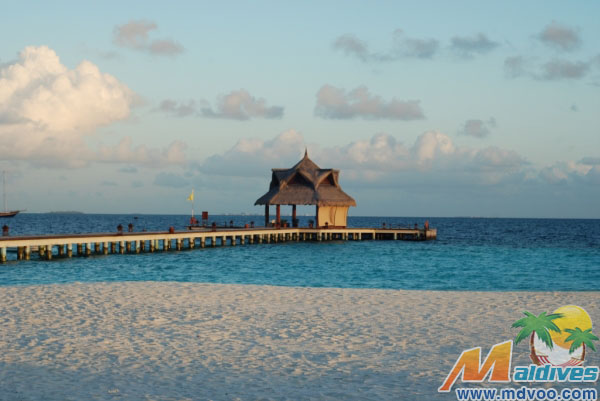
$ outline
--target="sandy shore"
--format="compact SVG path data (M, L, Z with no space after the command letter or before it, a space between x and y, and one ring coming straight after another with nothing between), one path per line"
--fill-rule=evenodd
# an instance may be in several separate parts
M478 346L486 347L513 338L517 331L509 327L526 310L533 312L552 311L561 305L576 304L585 308L596 322L600 322L600 293L484 293L302 288L174 283L140 282L0 287L0 400L177 400L334 399L353 400L454 399L453 395L439 395L435 392L462 349ZM518 344L513 363L527 364L527 344ZM600 364L598 353L591 353L586 364Z

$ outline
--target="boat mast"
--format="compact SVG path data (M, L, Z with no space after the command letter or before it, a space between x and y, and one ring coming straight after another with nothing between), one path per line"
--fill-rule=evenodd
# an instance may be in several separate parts
M7 207L6 190L6 185L5 187L6 179L6 172L7 171L3 170L3 196L4 212L7 212Z

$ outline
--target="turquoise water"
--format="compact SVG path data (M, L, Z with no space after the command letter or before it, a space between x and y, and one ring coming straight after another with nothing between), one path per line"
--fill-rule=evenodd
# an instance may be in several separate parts
M88 258L56 259L52 261L10 261L0 267L0 285L23 285L47 283L118 281L169 281L353 288L386 288L390 289L510 291L515 290L548 291L570 290L581 291L600 290L600 220L429 218L430 226L438 229L438 240L425 242L377 241L294 242L201 249L149 254L93 256ZM187 216L159 215L84 215L24 214L7 221L11 235L53 233L113 232L118 224L134 223L135 230L167 230L170 225L182 230L187 223ZM379 217L349 217L349 226L403 226L422 225L425 218ZM237 225L263 221L262 216L215 216L210 220L222 225L232 220ZM302 217L301 225L306 224L310 217Z

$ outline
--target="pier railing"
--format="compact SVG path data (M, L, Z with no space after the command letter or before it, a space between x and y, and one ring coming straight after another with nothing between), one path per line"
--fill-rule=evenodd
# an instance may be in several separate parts
M184 231L150 232L130 232L75 234L24 236L8 236L0 237L0 262L7 262L9 253L16 253L16 260L29 260L32 254L38 254L41 260L50 260L56 257L89 256L93 254L136 253L189 249L222 246L231 246L261 243L273 243L291 241L316 241L401 240L422 241L436 239L437 229L429 229L353 228L258 228L220 228L216 230L209 228L201 228Z

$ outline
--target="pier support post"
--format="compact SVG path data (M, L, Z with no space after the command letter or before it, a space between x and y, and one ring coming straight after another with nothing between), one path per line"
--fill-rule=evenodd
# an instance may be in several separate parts
M125 245L124 241L120 241L119 244L119 252L120 254L124 254L125 252Z
M211 247L216 247L216 237L214 236L212 237L211 238Z
M24 251L23 247L17 247L17 260L22 260L24 256Z
M103 250L103 254L106 255L108 254L109 249L108 242L104 242L102 245Z
M254 243L254 235L250 235L249 238L249 243L252 244Z
M90 256L91 254L91 243L86 243L85 248L85 254L86 256Z
M7 248L5 247L1 247L0 250L0 261L1 263L5 263L7 260Z
M236 235L232 235L231 238L231 244L232 246L236 246L237 242L237 238Z
M116 244L115 242L111 242L110 245L110 253L113 254L116 252Z
M144 240L140 240L139 245L140 243L140 252L144 252L145 250L146 241Z
M269 225L269 203L265 204L265 227L268 227Z
M83 247L81 243L80 243L78 244L77 245L77 256L82 256L83 252Z
M163 239L163 251L168 251L169 249L170 243L169 243L170 241L166 239Z
M73 255L73 247L71 243L70 243L68 244L67 245L67 257L71 258Z
M141 241L138 240L134 241L135 251L136 254L139 254L140 252L140 242Z
M195 238L189 238L188 241L189 249L194 249L195 247Z
M58 256L60 257L64 256L64 251L65 249L64 244L59 244L61 245L57 245L58 251Z
M261 244L263 243L263 235L258 235L258 243Z
M131 241L126 241L126 251L127 253L131 253Z
M48 245L46 248L46 260L52 260L53 252L53 245Z
M149 250L152 254L155 251L156 241L157 240L150 240L149 243Z
M201 248L205 248L206 237L205 239L205 237L201 237L200 240L200 246Z
M24 254L25 260L30 260L31 248L30 246L25 246L24 249Z
M181 249L181 244L182 240L179 238L177 238L176 241L176 247L177 251L180 251Z
M396 233L393 234L393 239L396 240L398 239L398 234Z
M243 245L245 244L245 235L242 235L240 238L240 244Z

